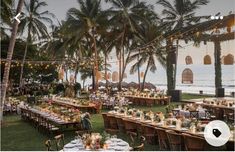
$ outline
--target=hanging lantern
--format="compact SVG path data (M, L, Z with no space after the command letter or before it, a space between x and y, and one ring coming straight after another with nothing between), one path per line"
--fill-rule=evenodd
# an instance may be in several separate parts
M141 72L140 77L143 78L144 76L144 72Z

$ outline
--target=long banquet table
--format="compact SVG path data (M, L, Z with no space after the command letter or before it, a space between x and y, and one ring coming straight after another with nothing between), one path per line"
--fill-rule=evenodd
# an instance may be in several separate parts
M64 101L56 99L53 99L52 102L54 104L56 104L68 107L72 107L80 110L85 112L94 113L98 113L100 109L98 108L101 108L96 106L98 105L92 104L85 105L73 103L72 102Z
M155 97L144 97L138 96L128 95L124 95L122 96L126 98L130 101L128 102L132 102L135 105L137 105L150 106L162 104L164 105L168 105L170 103L171 97L172 96L166 96L157 98Z
M181 134L184 133L190 134L190 135L198 137L202 137L204 140L204 136L203 132L192 132L187 128L176 129L176 127L175 125L163 126L163 124L161 123L152 122L151 120L147 120L141 121L140 118L136 118L131 116L126 116L123 114L118 113L114 112L107 112L109 113L104 113L108 116L114 118L116 118L116 120L121 118L124 121L128 121L130 125L134 125L134 128L135 126L137 131L139 127L143 125L154 129L160 128L166 130L172 130L176 132ZM234 131L231 131L231 135L229 141L228 140L227 144L231 144L234 145L235 138ZM154 133L155 132L151 133L154 134Z
M20 107L21 112L21 116L23 116L25 114L29 115L30 118L30 115L39 115L39 116L44 118L48 120L54 124L59 125L57 126L67 125L65 126L72 125L80 124L80 120L79 122L77 121L73 122L75 121L66 121L61 119L46 112L41 111L33 108L28 108L21 106L23 107Z

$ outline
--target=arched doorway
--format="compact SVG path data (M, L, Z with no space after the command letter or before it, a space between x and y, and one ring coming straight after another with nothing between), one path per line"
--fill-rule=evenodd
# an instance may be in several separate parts
M182 72L182 83L185 84L193 84L193 73L191 69L187 68L183 70L185 71Z

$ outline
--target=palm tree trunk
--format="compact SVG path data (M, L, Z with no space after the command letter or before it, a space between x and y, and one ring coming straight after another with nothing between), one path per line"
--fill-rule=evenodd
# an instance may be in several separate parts
M15 20L12 27L12 31L9 45L8 50L7 57L7 61L5 65L4 71L2 84L1 87L1 104L0 115L0 119L2 122L3 110L3 106L5 102L5 101L7 86L9 80L9 76L11 64L11 61L15 44L16 36L18 28L18 24L20 24ZM23 5L24 1L25 0L19 0L17 8L16 14L20 13L22 10Z
M120 53L119 57L120 55L119 60L119 85L118 88L120 92L121 89L121 76L122 68L121 61L122 63L121 55L122 51L120 49Z
M166 66L167 78L167 95L168 93L168 96L170 91L175 89L174 84L174 69L172 61L171 50L172 52L172 47L173 45L171 40L167 40L167 53L168 51L167 56Z
M75 79L75 83L77 83L77 79L78 71L78 66L76 66L75 73L75 77L74 75Z
M221 48L220 41L216 40L215 42L214 40L214 57L215 61L214 65L215 69L215 88L218 89L216 88L220 88L222 87L222 83L221 76L222 75L221 72L221 63L220 59L221 53Z
M106 83L105 84L107 90L108 87L108 83L107 70L107 50L106 50L104 58L105 62L105 77Z
M94 81L95 81L94 85L94 89L97 90L98 88L98 80L97 76L98 68L98 61L97 63L98 56L97 51L96 40L94 34L92 34L93 41L94 47L95 59L94 74Z
M139 90L141 89L140 75L140 70L139 61L140 55L140 51L139 49L138 60L138 76Z
M92 70L92 90L95 90L95 79L94 70Z
M177 44L176 53L176 57L175 61L176 59L174 70L174 82L173 85L175 90L176 84L176 78L177 70L177 66L178 52L178 48L179 42L177 39L176 44L177 42L176 46Z
M124 57L123 60L124 64L123 65L122 73L121 82L123 81L125 72L127 65L130 55L130 52L129 51L125 61L124 63ZM124 55L123 54L123 56L124 56Z
M84 79L83 82L83 89L84 91L85 84L85 80L87 79Z
M21 88L23 84L23 80L24 66L27 54L29 41L31 41L30 30L31 30L31 26L29 24L28 30L28 34L26 42L25 51L24 49L24 54L21 66L20 79L20 86Z
M19 84L20 88L23 86L23 78L24 66L27 53L28 45L28 41L27 39L26 44L24 54L21 66L20 77L20 82L19 80L20 86Z
M142 92L144 90L145 86L145 82L146 76L149 68L150 62L150 58L149 60L144 74L142 87L141 90Z
M122 34L121 40L121 44L120 49L121 47L120 51L119 66L119 91L121 91L122 87L121 85L122 81L122 62L125 62L123 61L122 60L122 55L123 57L122 52L124 55L124 47L123 43L124 45L124 41L125 27L124 30Z

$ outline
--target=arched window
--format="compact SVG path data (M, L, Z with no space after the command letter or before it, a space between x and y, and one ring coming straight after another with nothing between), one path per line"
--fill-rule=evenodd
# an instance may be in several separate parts
M206 65L210 65L211 63L211 57L208 55L207 54L204 58L204 64Z
M119 76L117 71L114 71L112 74L112 81L118 81L119 80Z
M233 65L234 61L234 56L232 54L228 54L228 55L224 57L224 65Z
M187 68L182 72L182 83L185 84L192 84L193 82L193 71L192 73L191 69Z
M186 56L185 60L186 64L186 65L193 64L192 57L190 56Z

